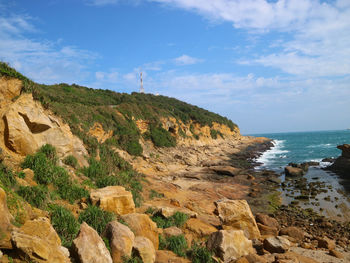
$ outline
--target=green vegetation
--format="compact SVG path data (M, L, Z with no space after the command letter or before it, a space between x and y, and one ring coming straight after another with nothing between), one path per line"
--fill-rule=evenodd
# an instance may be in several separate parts
M155 198L163 198L164 196L164 194L162 193L160 193L153 189L151 189L149 195L149 197L151 200Z
M222 133L220 131L213 129L211 129L210 132L210 134L213 139L217 139L218 137L218 135L223 138L224 137Z
M89 167L82 168L82 173L96 183L96 186L100 188L112 185L119 185L123 186L128 190L132 192L133 198L136 206L140 206L142 201L141 193L142 191L142 186L141 182L142 178L142 175L133 170L130 164L120 157L118 153L113 150L105 143L99 146L100 156L100 162L93 158L89 158Z
M160 234L159 239L159 249L162 250L170 250L172 251L179 256L184 257L186 256L187 243L185 238L184 235L173 236L167 237L164 239Z
M12 171L7 168L3 163L0 163L0 181L4 187L9 188L14 187L17 183L15 176Z
M88 196L88 191L82 188L75 183L71 180L69 175L65 169L57 165L58 159L55 148L48 144L41 147L36 154L27 156L22 164L22 168L31 168L34 172L34 178L37 183L44 186L52 183L56 188L58 193L61 198L67 200L72 203L75 201ZM20 195L24 194L23 188ZM29 192L28 188L26 191Z
M168 218L166 218L160 215L156 214L151 217L152 220L156 223L158 228L167 228L172 226L181 227L182 227L187 220L189 216L181 212L176 212L175 214Z
M38 208L43 208L45 207L47 202L48 192L47 188L44 186L19 186L19 188L17 191L18 195L22 197L29 203L33 206L37 207Z
M200 246L199 244L195 243L194 243L191 248L188 252L187 254L192 263L213 263L215 262L212 257L213 255L214 254L205 247L206 246Z
M93 228L101 235L105 229L105 228L107 224L115 219L115 215L113 213L105 211L96 206L90 205L84 211L80 213L78 220L80 223L85 222Z
M160 147L172 147L176 146L176 139L171 135L169 131L166 130L160 126L155 126L151 125L150 128L150 135L151 139L155 146Z
M124 256L126 257L123 257L123 263L143 263L142 259L141 258L137 256L128 257Z
M78 164L78 162L76 158L73 155L69 155L63 159L63 163L72 167L73 168L77 168Z
M70 247L73 240L76 236L79 230L80 226L77 220L76 220L71 212L65 208L61 206L56 205L52 205L50 208L51 222L56 231L60 237L62 242L62 245L66 247Z

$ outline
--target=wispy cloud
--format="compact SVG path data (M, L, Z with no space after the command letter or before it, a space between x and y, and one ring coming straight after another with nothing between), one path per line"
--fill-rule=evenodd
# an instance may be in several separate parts
M196 64L204 61L201 59L200 59L186 55L183 55L174 59L175 64L180 65L191 65Z
M99 6L112 5L116 4L120 1L116 0L86 0L85 2L89 5L95 6Z
M8 62L22 72L34 80L45 83L62 82L75 82L83 79L88 76L87 65L93 61L98 56L92 52L68 45L64 46L54 42L45 40L40 41L25 36L28 33L34 33L38 31L32 22L32 18L28 16L11 15L9 16L0 15L0 60Z

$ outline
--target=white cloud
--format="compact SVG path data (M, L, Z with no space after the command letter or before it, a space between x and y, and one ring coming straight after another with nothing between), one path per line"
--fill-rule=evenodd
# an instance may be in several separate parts
M203 61L202 59L195 58L187 55L183 55L174 59L175 64L180 65L189 65L196 64Z
M11 16L0 16L0 60L8 62L18 70L29 77L36 81L47 83L62 82L75 82L83 80L88 74L87 69L87 65L95 59L97 55L91 52L72 46L63 46L53 42L44 40L41 41L32 39L25 36L27 32L34 33L38 31L34 26L30 17L26 16L19 16L13 15Z
M86 0L86 2L88 5L99 6L103 6L107 5L116 4L118 3L118 0Z

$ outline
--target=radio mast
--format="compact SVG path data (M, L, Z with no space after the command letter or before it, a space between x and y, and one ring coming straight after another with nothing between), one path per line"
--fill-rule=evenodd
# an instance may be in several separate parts
M140 73L140 91L138 92L142 93L146 93L145 92L143 85L142 70Z

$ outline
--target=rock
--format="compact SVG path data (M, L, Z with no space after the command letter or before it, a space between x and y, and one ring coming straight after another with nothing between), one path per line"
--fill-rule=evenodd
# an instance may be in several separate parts
M58 119L45 110L44 109L39 101L34 101L31 94L23 94L14 102L7 106L2 117L3 122L0 122L0 130L6 130L4 138L4 143L6 147L6 150L23 156L34 153L42 146L49 143L55 147L60 158L69 155L75 156L81 166L87 166L88 164L85 158L88 153L81 140L72 134L69 126Z
M156 223L151 220L149 216L145 214L133 213L131 214L123 215L122 218L127 224L136 236L141 236L146 237L150 240L151 240L153 244L155 249L158 249L159 243L158 235L158 231Z
M189 263L191 262L187 259L180 257L179 257L171 251L163 250L159 250L157 251L156 252L156 258L155 263Z
M350 144L342 144L344 145L340 145L336 147L342 151L342 155L341 156L345 158L350 159Z
M286 235L293 238L298 241L300 242L301 241L304 239L304 231L297 227L295 227L291 226L291 227L282 228L279 233L279 235Z
M256 222L266 226L272 227L278 229L280 228L278 221L276 219L269 216L265 214L261 213L257 213L255 219L256 217Z
M243 257L239 258L239 259L234 262L236 263L249 263L249 261L245 258L247 257Z
M166 218L168 218L172 216L177 212L180 212L185 214L189 216L188 217L192 218L196 218L198 214L197 213L185 208L181 208L175 207L177 208L172 207L162 206L156 206L158 207L153 207L154 211L154 214L159 214Z
M237 259L248 254L253 253L254 250L252 246L252 241L248 240L244 234L243 230L221 230L211 234L208 239L207 244L207 248L212 251L221 259L225 262L229 262Z
M113 262L121 262L124 255L130 257L131 255L135 237L133 232L126 226L122 224L117 221L113 221L109 223L108 223L105 230L104 235L109 241L110 246L111 250L111 257L112 255Z
M207 224L200 220L195 218L191 218L187 220L184 226L184 227L186 230L186 232L190 232L192 233L199 238L201 238L209 235L212 233L217 231L217 229L211 225Z
M318 242L318 247L321 248L325 248L331 250L335 249L336 245L334 240L332 240L327 237L322 237L317 240Z
M344 255L340 252L334 249L331 249L329 252L330 255L336 257L336 258L340 258L340 259L344 258Z
M7 249L12 249L11 237L11 233L13 228L13 226L10 221L14 219L13 218L8 209L7 204L7 199L5 191L1 188L0 189L0 248Z
M288 239L285 238L280 236L276 236L278 237L269 237L265 239L263 243L264 245L264 249L270 252L271 253L284 253L288 251L291 245Z
M13 231L12 234L12 241L14 245L16 253L21 259L25 260L29 259L33 261L41 263L46 262L58 262L56 263L70 262L70 261L64 250L63 252L61 245L61 241L59 237L47 218L39 218L34 220L28 221L20 228Z
M0 251L0 260L3 256L3 254L1 250Z
M168 227L170 228L166 228L163 230L163 234L168 237L172 236L176 236L181 235L183 234L182 230L176 227Z
M76 239L73 240L72 248L74 256L79 262L84 263L112 263L112 258L102 239L95 230L84 222L83 222L80 227L79 233Z
M267 260L264 258L255 254L250 254L246 256L245 255L245 259L246 259L248 263L267 263Z
M143 263L154 263L156 258L156 252L152 242L147 238L146 237L138 236L135 239L134 245L133 248L140 257L141 258Z
M91 200L94 205L98 204L102 210L113 212L119 215L129 214L135 212L135 206L131 192L125 190L125 188L121 186L109 186L95 190L91 190L90 197Z
M10 103L14 98L20 95L22 87L22 81L17 79L4 77L0 77L0 108L1 108L6 104Z
M237 175L241 170L237 168L230 166L211 166L209 169L220 175L224 175L233 176Z
M232 200L224 199L215 202L216 208L216 212L219 217L224 229L230 229L243 230L245 235L250 239L256 239L260 237L260 233L258 228L254 217L248 204L246 200Z
M326 162L333 163L335 160L335 158L331 157L326 158L322 159L322 162Z
M347 175L348 172L350 172L350 144L345 144L337 146L338 149L342 150L342 155L335 160L333 164L329 167L329 169L340 173L343 174Z
M304 174L304 170L301 168L291 167L293 166L289 166L285 167L285 172L286 176L292 177L296 177L303 176Z
M319 262L311 258L304 256L298 254L294 252L287 252L284 254L276 254L274 263L319 263Z
M278 230L276 228L267 226L259 223L257 223L261 235L266 235L277 236L278 234Z

